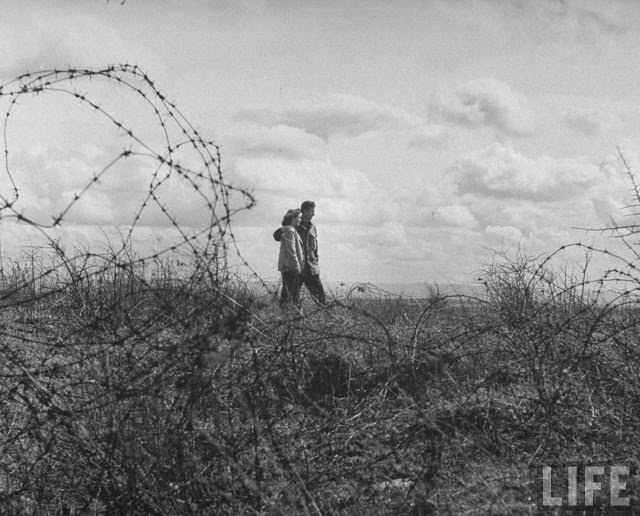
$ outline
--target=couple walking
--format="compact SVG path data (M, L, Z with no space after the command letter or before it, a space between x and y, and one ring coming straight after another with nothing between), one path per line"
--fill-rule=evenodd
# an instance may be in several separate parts
M316 228L312 220L315 214L315 203L311 201L304 201L299 209L289 209L282 220L282 226L275 231L273 235L274 239L280 242L280 250L278 264L278 268L282 276L282 290L280 304L284 306L290 303L299 304L301 287L303 283L315 301L324 305L327 300L319 274L317 234Z

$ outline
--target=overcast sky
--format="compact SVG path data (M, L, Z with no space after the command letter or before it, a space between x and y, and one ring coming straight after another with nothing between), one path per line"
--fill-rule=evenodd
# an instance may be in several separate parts
M286 210L307 199L316 200L322 277L327 281L418 282L469 281L491 255L489 250L519 246L529 253L549 252L563 244L592 238L574 228L603 226L631 200L615 147L620 146L635 167L640 149L640 1L360 0L168 0L86 1L0 0L0 80L7 81L24 71L69 66L99 66L125 62L139 64L200 131L221 145L226 179L255 193L257 206L234 221L240 247L254 268L266 278L275 278L278 248L271 236ZM63 108L47 97L14 129L23 182L35 207L52 206L76 187L74 178L104 165L99 139L87 137L81 119L68 121ZM120 177L120 186L98 191L74 213L73 222L80 231L121 222L118 215L148 178ZM3 231L2 244L9 247L12 231ZM161 235L161 224L149 230Z

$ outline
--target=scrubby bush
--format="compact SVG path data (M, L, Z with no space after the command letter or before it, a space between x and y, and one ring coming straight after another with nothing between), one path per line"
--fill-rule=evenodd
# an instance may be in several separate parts
M218 150L194 131L138 67L125 66L97 71L52 71L26 75L9 92L11 103L25 93L41 92L77 77L104 78L131 89L130 80L140 80L146 89L130 90L164 111L202 160L203 171L186 171L170 159L177 147L173 143L151 157L199 191L204 180L213 222L203 232L187 233L155 195L155 185L142 205L155 202L181 236L175 246L139 257L126 234L121 245L99 253L84 249L67 253L56 240L13 261L2 259L0 361L0 510L6 514L448 514L474 513L531 514L538 493L530 468L556 460L627 462L637 451L640 312L633 303L638 284L634 259L622 260L602 277L590 282L583 268L575 276L553 267L553 258L567 248L546 257L498 254L481 275L482 290L475 296L447 294L434 288L419 299L392 296L370 285L359 285L322 308L307 300L302 310L281 311L267 285L232 276L226 257L232 246L230 188L223 184ZM604 298L602 286L614 282L627 285L613 297ZM99 105L70 89L70 93L103 115ZM22 219L10 201L0 211ZM169 134L166 117L159 116L161 128ZM52 226L64 221L64 210Z

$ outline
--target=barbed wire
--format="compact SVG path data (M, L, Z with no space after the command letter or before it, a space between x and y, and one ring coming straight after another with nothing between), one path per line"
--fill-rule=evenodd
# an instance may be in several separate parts
M231 221L238 212L253 207L254 197L226 181L219 146L204 137L139 66L125 64L99 69L57 69L26 73L0 86L0 100L8 101L3 124L4 171L8 190L0 192L0 221L37 231L45 243L29 247L20 257L0 259L0 509L7 513L188 514L280 512L318 514L344 510L428 514L455 457L477 457L533 463L552 453L550 433L561 442L578 420L590 433L597 409L626 417L627 403L637 399L639 313L634 307L640 279L636 257L577 242L535 259L497 259L482 272L484 293L471 296L445 294L434 287L423 300L403 299L370 284L353 285L328 311L324 306L284 312L252 309L255 297L248 284L231 277L231 252L253 274L236 245ZM114 129L125 141L78 188L76 193L44 221L23 211L24 192L14 169L12 126L25 100L33 95L69 98ZM116 242L105 228L101 246L69 247L59 236L83 201L124 164L139 158L150 166L129 221L118 225ZM132 95L136 109L128 117L146 111L152 116L140 129L97 94L79 90L89 82ZM601 277L588 275L589 261L574 276L554 274L553 262L574 251L604 258L610 266ZM153 250L137 246L136 233L155 209L173 240ZM202 211L202 226L181 223L181 207L163 195L184 184ZM558 421L560 401L571 417ZM608 286L619 287L603 304L603 295Z
M0 223L37 231L45 245L32 245L18 257L2 257L0 300L0 353L4 359L0 372L0 394L5 401L9 426L0 425L0 472L26 465L18 449L26 445L38 451L48 447L60 465L77 453L95 467L98 477L114 479L118 474L111 448L98 435L123 432L132 411L149 409L146 399L163 399L170 391L177 405L163 413L170 418L191 411L196 390L208 388L199 379L242 337L249 323L246 307L230 285L230 254L245 267L247 273L260 281L238 249L231 223L236 213L252 208L256 201L248 191L235 187L225 180L219 145L205 137L159 89L146 72L136 65L121 64L98 69L80 68L53 69L25 73L0 86L0 100L9 101L3 119L3 170L9 190L0 190ZM46 101L55 104L64 96L88 110L89 116L107 123L124 142L88 176L70 198L45 220L24 211L24 192L14 170L12 127L26 98L49 96ZM59 238L69 223L71 214L96 189L126 163L141 159L148 166L144 182L147 186L134 201L131 219L115 226L119 241L112 240L113 231L106 228L84 248ZM150 211L161 216L161 230L171 236L152 249L139 244L135 236ZM80 88L102 84L108 92L122 92L133 97L135 108L124 115L101 101L100 91L90 94ZM19 502L30 480L21 474L9 479L0 473L0 505ZM166 199L163 193L180 187L189 192L200 226L182 223L180 214L189 210L180 199ZM49 467L47 456L36 451L33 468ZM152 115L138 132L131 117ZM147 510L155 510L162 505L148 501ZM101 422L91 429L91 418ZM42 478L32 469L32 479ZM184 439L180 432L170 439ZM26 167L24 174L37 172ZM114 502L118 508L127 504Z
M176 229L182 241L139 260L152 259L164 252L186 246L195 251L195 241L205 238L208 243L214 241L225 249L233 239L230 221L235 212L253 207L255 200L248 191L234 187L224 181L219 147L212 141L205 139L177 107L162 94L147 74L136 65L123 64L100 69L56 69L26 73L0 86L0 98L5 97L10 100L4 119L3 128L5 173L10 180L13 189L10 196L0 191L0 219L12 218L43 231L62 226L69 212L82 198L91 189L121 161L135 157L149 159L156 163L150 177L148 193L142 198L121 245L128 246L133 232L147 208L152 204L161 210L168 225ZM52 214L50 223L38 222L27 217L15 207L21 193L17 186L12 173L8 129L18 107L18 101L26 95L56 92L70 96L93 110L99 116L107 120L130 142L138 145L141 150L132 150L129 143L122 146L123 150L103 167L99 169L60 211ZM139 96L141 106L152 112L165 142L159 149L134 132L129 123L119 119L87 94L78 90L76 85L83 80L88 81L103 80ZM190 186L194 194L202 200L210 215L210 223L190 236L186 233L169 207L161 201L157 193L160 187L174 176ZM198 169L184 167L176 158L177 152L187 147L198 162ZM238 194L243 202L239 207L231 209L230 194Z

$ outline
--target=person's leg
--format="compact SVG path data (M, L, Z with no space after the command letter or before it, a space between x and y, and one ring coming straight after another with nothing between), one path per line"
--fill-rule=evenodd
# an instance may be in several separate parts
M301 304L300 295L302 284L301 276L297 271L292 279L291 290L292 297L291 295L291 300L298 308Z
M298 305L300 301L300 291L301 285L298 272L294 271L282 271L282 290L280 304L282 306L292 303Z
M282 285L280 301L280 305L283 306L289 303L291 299L291 288L290 273L287 271L282 271L281 273L282 281Z
M302 279L311 296L319 303L323 305L326 303L326 297L324 289L320 279L320 275L303 274Z

